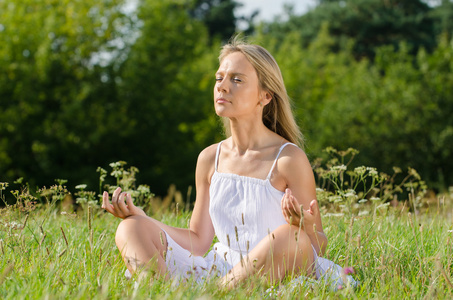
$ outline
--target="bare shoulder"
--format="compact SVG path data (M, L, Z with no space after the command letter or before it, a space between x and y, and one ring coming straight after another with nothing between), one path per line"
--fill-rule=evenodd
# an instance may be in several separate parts
M198 163L201 164L205 164L214 163L215 159L216 151L218 146L218 142L217 144L214 144L207 147L201 151L198 157Z
M279 167L280 172L285 176L286 175L290 176L307 172L312 172L311 165L306 154L303 150L296 146L292 145L288 145L283 149L278 161Z
M217 144L210 145L200 152L197 162L197 172L196 170L197 175L195 176L207 179L209 182L215 168L215 161L216 151L218 146L218 142Z

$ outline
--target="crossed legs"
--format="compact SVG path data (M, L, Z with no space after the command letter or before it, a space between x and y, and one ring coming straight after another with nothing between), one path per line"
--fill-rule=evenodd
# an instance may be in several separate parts
M285 276L303 274L309 276L314 275L314 255L309 236L297 227L286 224L280 226L260 241L242 262L237 264L229 273L222 278L222 283L231 288L235 286L240 282L254 274L263 275L269 274L271 282L282 280ZM139 278L145 277L148 271L154 271L161 276L167 273L165 258L167 247L166 236L162 229L149 218L141 216L132 216L122 221L118 227L115 238L116 244L128 269L132 274L139 271Z
M314 255L310 239L306 233L295 226L286 224L280 226L263 239L258 244L248 255L242 262L237 264L227 275L222 278L222 283L231 288L235 286L240 282L254 274L262 275L269 274L271 282L282 280L286 275L298 275L300 274L310 276L314 275Z

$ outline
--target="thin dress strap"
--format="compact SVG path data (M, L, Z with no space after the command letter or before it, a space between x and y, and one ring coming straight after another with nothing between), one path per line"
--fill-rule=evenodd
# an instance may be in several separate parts
M218 161L219 154L220 152L220 148L223 141L222 141L220 142L219 143L216 151L215 164L215 171L217 171Z
M269 172L266 178L266 179L270 179L270 177L274 168L279 157L283 149L288 145L293 145L297 147L295 144L288 142L286 143L281 146L277 155Z

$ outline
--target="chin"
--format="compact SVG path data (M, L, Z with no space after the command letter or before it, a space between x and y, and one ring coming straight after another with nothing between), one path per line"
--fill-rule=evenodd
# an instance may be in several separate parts
M215 107L215 113L220 117L228 117L230 116L223 107Z

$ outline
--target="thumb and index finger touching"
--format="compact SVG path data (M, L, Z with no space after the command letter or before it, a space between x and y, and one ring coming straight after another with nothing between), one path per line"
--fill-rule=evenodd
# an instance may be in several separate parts
M121 193L121 189L119 186L113 193L112 197L112 204L110 201L108 192L104 191L102 199L102 208L116 216L117 215L121 218L120 214L123 215L123 211L128 210L135 208L135 206L133 203L132 198L130 193ZM117 203L113 203L115 201Z

